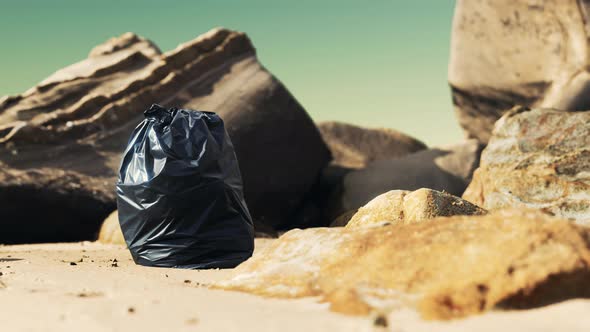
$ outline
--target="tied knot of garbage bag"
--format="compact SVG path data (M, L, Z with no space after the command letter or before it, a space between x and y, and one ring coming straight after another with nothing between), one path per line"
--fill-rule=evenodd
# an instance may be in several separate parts
M121 229L133 258L137 264L151 266L193 268L215 268L234 267L251 256L254 247L252 220L243 197L242 180L234 149L221 118L216 113L173 108L167 109L158 105L152 105L145 113L145 118L133 132L123 156L117 183L117 200Z
M174 107L168 109L161 106L157 104L152 104L151 107L144 111L145 118L149 119L153 119L157 120L162 123L170 123L178 109Z

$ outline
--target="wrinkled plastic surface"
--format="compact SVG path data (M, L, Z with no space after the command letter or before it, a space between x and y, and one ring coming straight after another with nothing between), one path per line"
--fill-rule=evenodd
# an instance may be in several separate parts
M117 183L117 197L119 220L126 242L136 264L150 266L188 268L232 268L251 256L254 248L252 220L243 197L242 180L234 150L221 118L214 113L177 109L166 109L155 104L144 113L146 118L135 128L129 141L122 160Z

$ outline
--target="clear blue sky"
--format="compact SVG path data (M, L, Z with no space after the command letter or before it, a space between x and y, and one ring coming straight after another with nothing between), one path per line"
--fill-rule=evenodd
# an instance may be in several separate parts
M463 138L454 115L447 80L447 67L454 0L378 0L366 1L332 0L265 1L261 0L162 1L142 0L125 1L23 0L0 0L0 60L0 95L21 93L59 68L85 58L91 48L111 37L130 31L151 39L164 51L193 38L213 27L222 26L246 32L254 42L262 63L281 80L316 120L340 120L368 126L395 128L425 141L430 145L456 142Z

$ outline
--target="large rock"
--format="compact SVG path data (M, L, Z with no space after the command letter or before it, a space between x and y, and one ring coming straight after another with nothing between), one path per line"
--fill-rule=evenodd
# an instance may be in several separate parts
M212 286L221 289L242 291L267 296L293 298L319 295L321 300L329 303L332 310L349 314L366 314L372 311L382 312L404 305L415 306L428 318L452 318L478 313L495 307L528 308L576 297L590 297L590 229L534 211L509 211L485 216L461 216L437 218L423 223L391 225L375 227L316 228L290 231L236 268L232 277Z
M480 168L475 172L473 180L462 197L487 209L497 209L507 207L525 207L541 209L562 217L575 219L580 224L590 225L590 112L579 112L567 113L549 109L540 109L530 110L519 107L514 109L497 122L492 138L482 154Z
M358 211L350 220L345 227L362 227L387 223L394 224L406 224L426 221L441 216L468 215L478 215L485 214L486 211L477 206L458 197L446 193L424 188L412 192L401 190L395 190L382 194L378 196L362 207Z
M115 170L118 166L119 154L135 124L130 119L132 115L135 119L141 110L125 110L116 114L106 114L105 109L111 100L126 98L141 87L135 82L153 70L160 51L148 41L133 34L125 34L96 47L86 60L58 71L22 95L2 98L0 104L0 201L2 201L0 243L89 240L96 235L101 221L115 208L114 191Z
M404 156L418 151L426 149L426 145L418 140L393 129L381 128L376 129L359 127L354 125L340 122L322 122L317 125L323 139L327 144L332 154L333 159L332 163L341 167L354 168L360 168L364 167L369 163L379 160L388 159Z
M333 220L339 216L349 211L358 209L380 194L393 190L416 190L422 188L429 188L440 191L444 191L460 197L471 180L472 174L479 164L481 147L476 140L470 140L463 143L446 147L434 148L417 152L403 157L376 161L365 168L347 173L342 176L339 183L334 184L334 188L327 201L326 215L329 220Z
M515 104L535 107L548 107L571 111L590 109L590 55L588 40L590 36L590 2L578 0L533 0L525 1L503 0L486 1L457 0L452 32L449 78L456 112L461 124L469 136L484 142L488 141L495 121Z
M251 212L259 227L272 229L280 224L289 226L289 220L324 166L329 162L330 154L314 124L304 110L281 83L258 63L253 45L245 34L224 29L215 29L163 55L149 42L133 34L126 34L96 47L86 60L59 71L22 95L3 98L0 102L0 172L0 199L5 203L0 211L1 224L0 243L79 240L95 238L101 222L115 208L114 183L120 155L134 126L143 118L142 111L154 103L218 112L222 116L235 147L244 181L245 196Z

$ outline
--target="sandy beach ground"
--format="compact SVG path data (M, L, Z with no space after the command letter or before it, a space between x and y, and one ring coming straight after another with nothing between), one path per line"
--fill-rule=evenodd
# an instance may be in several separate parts
M452 322L428 322L421 320L412 310L402 309L393 312L386 318L387 328L375 325L375 317L351 317L330 312L326 305L312 298L295 300L268 299L241 293L207 289L206 284L227 277L231 270L215 270L199 271L140 267L135 265L126 249L121 246L84 242L80 243L0 246L0 322L2 331L274 331L455 331L590 331L590 300L574 300L534 310L506 312L499 311ZM273 240L257 239L257 248L261 248Z

